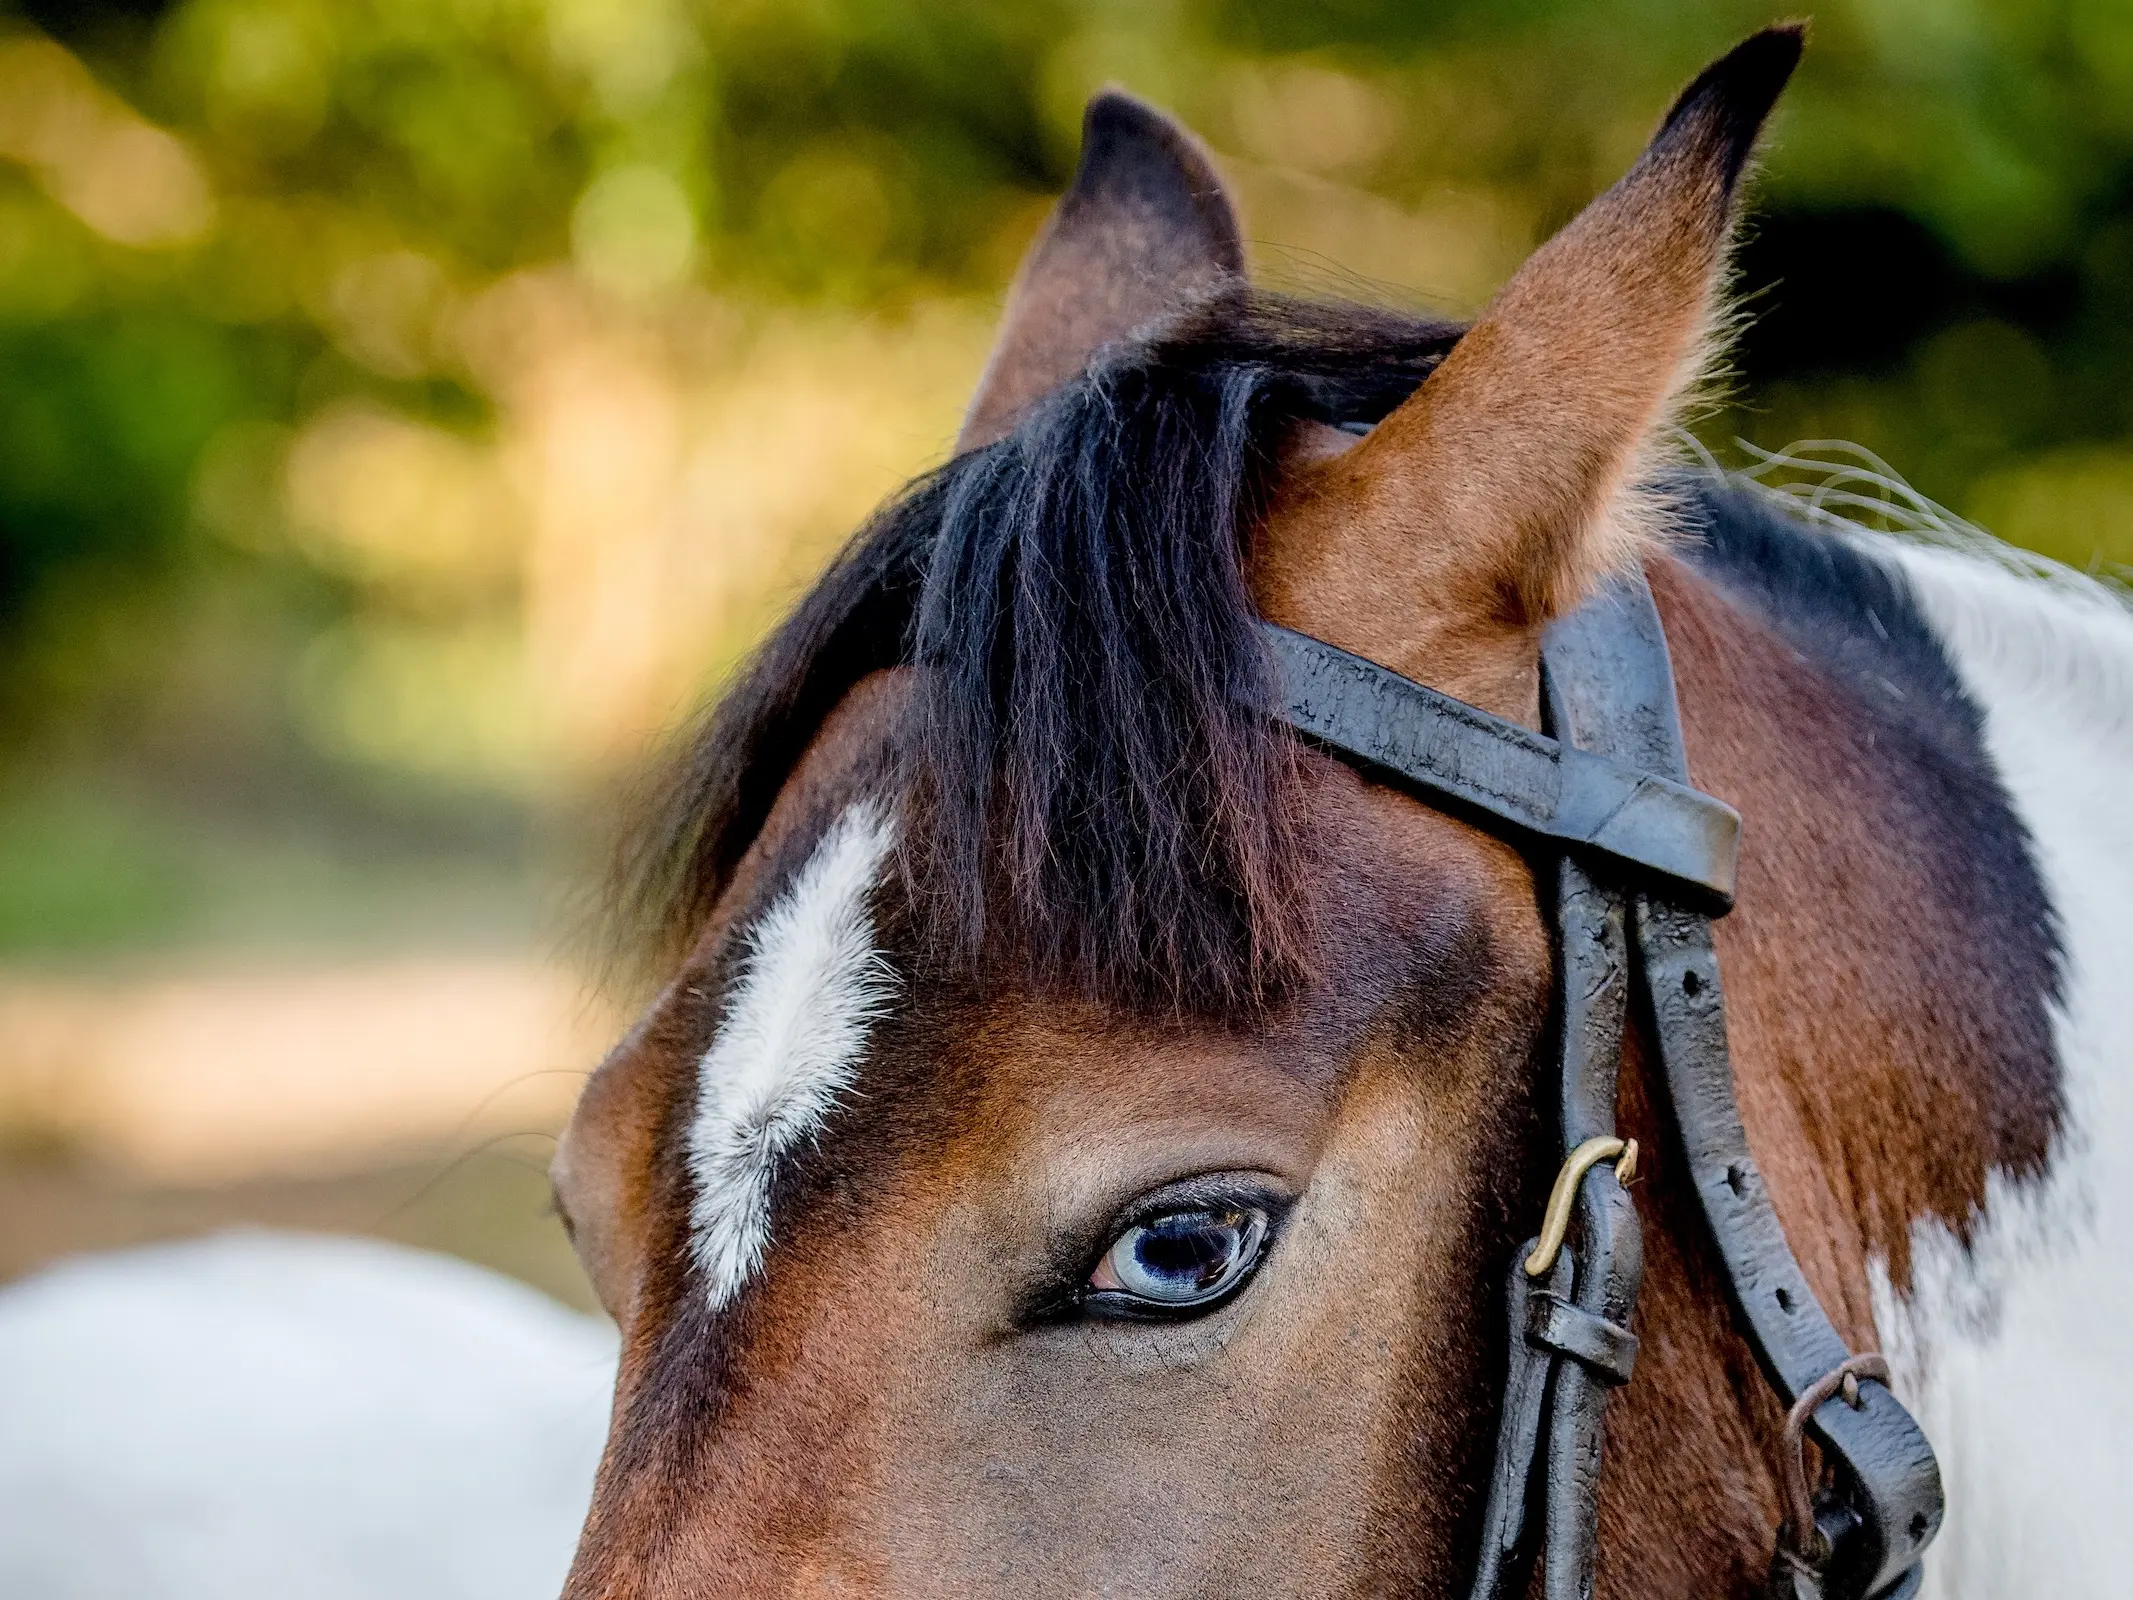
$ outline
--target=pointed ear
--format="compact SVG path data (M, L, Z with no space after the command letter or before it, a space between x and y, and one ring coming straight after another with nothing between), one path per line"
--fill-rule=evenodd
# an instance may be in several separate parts
M1204 151L1190 134L1155 109L1115 89L1092 98L1085 113L1081 154L1072 185L1058 203L1018 271L995 347L957 441L958 452L989 443L1010 431L1018 414L1046 393L1077 375L1098 347L1123 337L1169 308L1191 289L1243 272L1243 253L1235 211Z
M1365 439L1331 458L1302 463L1286 474L1255 556L1255 587L1267 615L1510 715L1531 714L1533 636L1547 620L1575 606L1596 581L1642 554L1655 532L1637 491L1673 399L1697 376L1720 287L1737 183L1764 119L1801 53L1801 28L1789 25L1756 35L1702 73L1679 98L1636 166L1525 263L1433 374Z

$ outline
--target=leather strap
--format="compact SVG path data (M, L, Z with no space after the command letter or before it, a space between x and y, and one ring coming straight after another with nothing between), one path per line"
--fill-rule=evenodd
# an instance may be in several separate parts
M1723 991L1708 919L1639 888L1632 919L1657 1047L1691 1179L1733 1290L1741 1323L1768 1379L1785 1407L1851 1354L1806 1281L1769 1199L1741 1123L1727 1043ZM1808 1428L1837 1476L1841 1527L1823 1581L1828 1596L1877 1596L1902 1581L1938 1530L1944 1505L1937 1461L1916 1421L1886 1387L1871 1381L1860 1384L1860 1409L1833 1398L1815 1412ZM1641 719L1636 743L1610 752L1675 782L1688 781L1672 671L1661 621L1641 575L1608 591L1552 629L1545 658L1553 675L1567 659L1590 660L1624 702L1654 707L1662 713Z
M1273 624L1261 624L1275 670L1280 713L1291 726L1359 761L1538 839L1611 860L1642 878L1659 877L1677 894L1722 915L1733 901L1740 818L1731 807L1682 783L1611 760L1594 750L1550 738L1425 687L1331 645Z
M1559 1294L1543 1292L1530 1296L1523 1336L1529 1344L1575 1359L1588 1368L1597 1380L1614 1388L1626 1384L1632 1375L1638 1340L1627 1328L1587 1311Z
M1559 1252L1547 1286L1531 1286L1526 1265L1533 1242L1521 1247L1510 1267L1511 1348L1509 1385L1485 1522L1483 1562L1472 1592L1475 1600L1515 1600L1525 1594L1530 1552L1528 1503L1537 1459L1545 1448L1541 1487L1545 1531L1543 1589L1546 1600L1589 1600L1596 1570L1598 1497L1607 1398L1629 1377L1637 1341L1627 1328L1642 1274L1641 1235L1636 1212L1609 1165L1587 1169L1577 1191L1574 1247ZM1558 1117L1565 1156L1587 1141L1612 1135L1629 981L1625 899L1566 858L1559 866L1555 916L1558 974Z
M1521 1264L1538 1240L1528 1240L1509 1272L1506 1298L1509 1365L1485 1512L1479 1565L1470 1600L1520 1600L1527 1594L1532 1542L1528 1537L1528 1505L1554 1362L1549 1349L1529 1339L1532 1298L1537 1290ZM1545 1288L1557 1296L1569 1290L1574 1263L1568 1251L1558 1254Z
M1769 1380L1788 1406L1849 1353L1808 1286L1762 1186L1737 1110L1710 919L1732 905L1739 816L1688 785L1668 648L1647 584L1635 573L1551 627L1542 647L1549 738L1444 696L1322 642L1264 623L1286 722L1372 772L1561 848L1554 908L1559 988L1559 1122L1564 1152L1612 1131L1633 947L1688 1168L1733 1290L1740 1320ZM1543 1454L1547 1600L1589 1600L1594 1576L1604 1400L1630 1374L1636 1342L1629 1329L1642 1263L1636 1215L1610 1166L1594 1166L1579 1184L1572 1248L1560 1253L1545 1287L1526 1279L1522 1246L1506 1291L1511 1353L1473 1600L1513 1600L1527 1592L1529 1507ZM1816 1506L1829 1557L1814 1564L1781 1550L1767 1591L1786 1600L1900 1600L1916 1591L1920 1558L1943 1514L1937 1464L1917 1424L1882 1384L1862 1382L1857 1409L1837 1397L1820 1406L1808 1424L1836 1480Z
M1582 853L1562 857L1557 868L1556 933L1561 1043L1557 1118L1565 1156L1589 1139L1614 1135L1620 1061L1631 986L1627 900L1611 861L1593 861ZM1598 1569L1597 1532L1605 1406L1615 1386L1583 1362L1561 1360L1554 1376L1546 1468L1546 1542L1543 1570L1545 1600L1589 1600ZM1635 1209L1610 1166L1589 1170L1578 1194L1574 1303L1596 1321L1628 1330L1642 1278L1641 1231ZM1619 694L1599 656L1571 649L1554 656L1544 649L1543 705L1548 727L1565 749L1612 757L1631 734L1637 702ZM1728 873L1739 824L1735 815L1728 843Z

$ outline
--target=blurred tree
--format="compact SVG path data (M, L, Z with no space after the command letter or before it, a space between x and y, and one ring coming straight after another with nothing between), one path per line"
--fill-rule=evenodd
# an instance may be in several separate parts
M1633 156L1667 97L1700 63L1770 15L1742 0L1352 0L1302 7L1285 0L1028 0L22 0L0 16L0 683L14 749L130 694L176 743L221 674L276 686L249 697L263 761L432 771L511 790L579 748L607 761L707 666L727 658L867 498L938 450L1012 261L1070 168L1081 99L1112 78L1171 105L1204 132L1239 179L1265 267L1288 280L1381 292L1466 308ZM1780 116L1739 270L1748 322L1736 405L1703 424L1710 443L1849 437L1895 462L1927 493L2077 565L2133 559L2133 9L2119 0L1833 0ZM541 718L608 733L546 741L524 731Z

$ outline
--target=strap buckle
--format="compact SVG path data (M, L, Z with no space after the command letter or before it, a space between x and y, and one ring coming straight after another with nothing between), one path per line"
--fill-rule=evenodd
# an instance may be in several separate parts
M1839 1539L1858 1527L1857 1515L1842 1504L1827 1503L1818 1509L1805 1457L1805 1428L1813 1413L1836 1397L1856 1412L1865 1405L1859 1386L1862 1379L1890 1386L1892 1373L1883 1354L1869 1352L1851 1355L1801 1392L1786 1416L1780 1456L1780 1478L1785 1514L1779 1528L1766 1592L1775 1600L1820 1600L1826 1592L1826 1577ZM1917 1591L1923 1568L1914 1563L1874 1600L1905 1600Z

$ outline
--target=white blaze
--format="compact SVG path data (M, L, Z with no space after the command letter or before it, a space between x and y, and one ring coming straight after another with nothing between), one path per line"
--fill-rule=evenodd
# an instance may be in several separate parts
M893 822L877 803L864 800L851 806L823 837L799 876L752 928L719 1032L700 1063L696 1107L687 1139L693 1185L693 1248L714 1310L728 1304L759 1267L769 1242L770 1191L777 1164L786 1152L817 1134L829 1112L854 1080L871 1025L894 993L895 976L876 945L868 898L894 838Z

